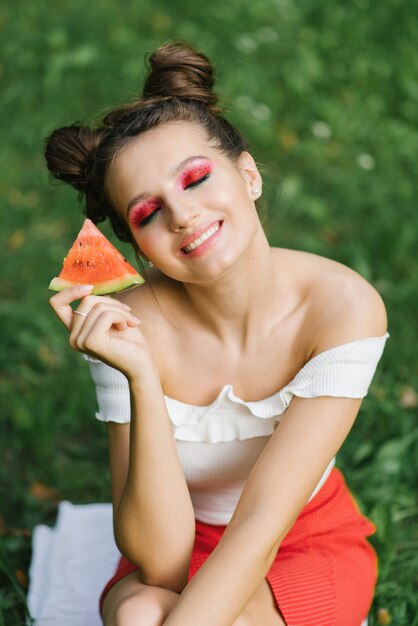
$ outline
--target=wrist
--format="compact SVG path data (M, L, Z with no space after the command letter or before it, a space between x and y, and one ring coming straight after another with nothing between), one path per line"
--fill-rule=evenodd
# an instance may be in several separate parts
M145 388L156 385L161 387L161 382L159 373L157 368L153 365L149 367L143 367L133 373L126 373L131 392L140 392Z

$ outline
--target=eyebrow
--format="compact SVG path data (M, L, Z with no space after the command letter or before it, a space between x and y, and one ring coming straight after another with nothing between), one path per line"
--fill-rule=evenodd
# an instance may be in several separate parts
M172 177L176 175L185 167L190 163L195 160L202 159L207 159L207 156L198 155L196 156L188 157L172 168L169 172L169 177ZM130 201L127 206L127 214L129 214L130 210L137 204L145 198L150 195L146 193L141 193L136 196L132 199Z

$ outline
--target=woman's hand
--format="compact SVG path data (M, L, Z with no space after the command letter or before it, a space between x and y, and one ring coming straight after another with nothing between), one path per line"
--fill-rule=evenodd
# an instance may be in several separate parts
M145 370L157 370L156 365L146 341L139 327L141 322L130 311L130 307L108 296L100 296L88 295L93 287L81 285L66 289L54 295L50 300L50 304L58 317L70 333L69 342L72 348L100 359L124 373L128 378L137 377L139 373ZM81 300L78 306L74 311L70 305L77 300Z

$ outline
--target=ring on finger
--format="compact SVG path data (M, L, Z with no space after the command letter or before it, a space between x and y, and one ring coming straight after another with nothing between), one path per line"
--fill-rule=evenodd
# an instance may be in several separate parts
M77 315L87 318L87 314L81 312L77 310L73 310L73 314L76 315Z

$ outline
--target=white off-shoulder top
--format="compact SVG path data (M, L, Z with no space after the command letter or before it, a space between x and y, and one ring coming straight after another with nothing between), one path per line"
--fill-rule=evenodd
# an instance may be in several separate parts
M215 400L210 405L200 406L187 404L166 396L165 400L180 460L190 492L196 519L207 523L224 525L230 521L248 476L255 463L294 396L309 398L322 396L362 398L366 396L389 334L355 341L326 350L309 360L286 386L267 398L257 401L245 401L234 394L232 385L225 385ZM84 355L89 364L95 384L99 411L95 414L98 420L125 423L130 422L130 399L127 379L122 373L98 360ZM325 482L335 462L333 458L312 494L311 499Z

